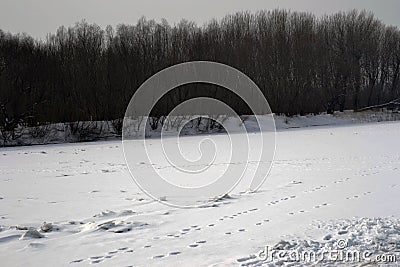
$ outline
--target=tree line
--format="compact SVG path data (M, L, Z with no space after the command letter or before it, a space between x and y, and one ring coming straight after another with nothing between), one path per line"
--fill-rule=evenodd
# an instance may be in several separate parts
M348 109L359 110L369 106L378 106L400 98L400 33L398 28L386 25L369 12L356 10L319 17L309 13L292 12L283 10L253 12L242 12L226 16L220 20L212 20L202 26L186 20L172 26L165 20L158 22L141 18L136 25L121 24L114 28L109 25L104 29L97 25L82 21L69 28L61 27L54 34L49 34L45 40L37 40L25 34L10 34L0 30L0 125L2 131L13 130L18 124L35 125L59 122L98 120L113 120L123 117L127 104L137 88L152 75L166 67L179 63L197 60L217 61L235 67L249 76L260 88L266 97L274 113L290 115L342 111ZM233 94L210 85L194 84L178 88L168 94L156 107L155 116L165 115L178 102L196 96L206 96L219 97L232 106L241 114L247 113L247 107Z

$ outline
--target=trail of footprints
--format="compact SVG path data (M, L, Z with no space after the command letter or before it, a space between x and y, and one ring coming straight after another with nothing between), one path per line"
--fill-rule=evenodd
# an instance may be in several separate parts
M167 239L176 239L204 229L198 225L190 225L190 226L183 228L177 232L173 233L169 233L163 236L154 236L152 240ZM107 259L109 259L120 253L132 253L135 251L127 247L123 247L106 253L106 255L89 257L87 260L92 264L100 263ZM217 219L215 223L210 223L205 227L211 228L225 221L233 220L238 217L258 211L257 207L252 209L246 210L229 215L225 215ZM150 257L155 260L167 257L177 256L185 252L177 250L178 251L172 251L165 254L158 254ZM268 202L266 206L272 206L297 198L296 194ZM187 245L187 249L195 249L207 243L207 240L197 240ZM303 191L303 193L313 193L324 189L328 187L327 185L320 185L309 190ZM244 228L240 228L235 231L229 231L222 233L225 235L231 235L237 233L242 233L248 230ZM261 226L271 221L268 218L255 223L255 226ZM257 262L253 262L254 259L241 259L243 260L242 264L257 264ZM326 207L330 205L329 203L322 203L311 208L318 209ZM340 184L350 180L350 178L346 178L338 180L332 182L335 184ZM300 210L296 212L290 212L289 215L301 214L309 211L306 210ZM302 184L302 182L292 181L289 186ZM125 228L120 225L117 227L111 223L110 228L117 230L114 228ZM119 229L114 233L129 231L130 225L128 228L123 230ZM72 263L78 263L84 261L84 259L80 259L70 262ZM143 249L150 248L153 246L149 244L143 247ZM346 199L358 198L360 196L356 195ZM371 194L371 192L365 192L363 195ZM105 223L105 228L108 228L108 223ZM107 231L112 229L103 229ZM145 226L144 224L139 226Z
M369 191L362 193L362 194L350 196L345 198L348 200L357 199L363 196L366 196L372 194L372 192L370 191ZM347 177L347 178L342 179L334 181L333 183L336 184L340 184L345 182L351 180L351 179ZM371 169L377 168L375 167ZM363 176L365 175L361 175L359 176Z
M168 256L176 256L182 254L182 252L180 251L173 251L166 254L167 255L161 254L155 255L151 258L154 259L159 259L164 258ZM188 245L188 248L196 248L203 244L204 244L208 241L204 240L200 240L195 242L194 242ZM146 248L150 247L152 246L148 245L143 248Z
M284 197L278 200L272 201L267 204L268 205L275 205L283 201L288 201L288 200L296 198L296 196L294 195L292 195L288 197Z
M295 199L297 197L294 195L292 195L288 197L284 197L280 199L271 201L267 205L269 206L278 204L282 202L285 202L289 200ZM314 192L321 189L327 187L322 185L308 191L304 191L304 193ZM295 215L296 213L299 214L307 212L306 210L300 210L296 212L289 212L289 215ZM313 208L319 208L323 206L327 206L329 204L327 203L323 203L325 204L318 205ZM265 221L256 223L257 226L259 226L266 222L269 222L269 220L263 220ZM292 183L293 185L293 182Z
M350 180L350 178L346 178L338 180L337 180L332 183L336 184L341 184L342 183Z
M105 260L110 259L114 257L118 254L125 253L132 253L135 251L132 249L127 247L123 247L118 249L114 250L108 252L103 255L92 256L86 259L78 259L70 262L70 264L77 263L88 262L91 264L96 264L104 262ZM162 237L158 236L155 236L151 239L158 240L162 238L178 238L189 234L193 232L202 230L203 228L198 225L191 225L191 226L183 228L177 233L169 233ZM225 220L235 219L239 216L252 213L253 212L258 211L258 207L244 211L235 213L229 216L224 216L218 219L215 223L211 223L206 226L210 228L213 227ZM115 231L116 226L113 221L109 221L101 224L97 228L107 231L114 230L112 231L116 233L120 233L120 231ZM173 256L177 256L183 253L182 251L172 251L165 254L158 254L150 257L155 260ZM186 247L189 249L195 249L207 243L207 240L198 240L191 243ZM242 233L248 231L244 228L240 228L235 232ZM144 246L143 245L143 249L151 248L152 244L148 244ZM227 232L223 234L229 235L234 233L233 232ZM262 223L268 222L270 220L264 220ZM121 232L128 232L127 228L126 231ZM139 226L145 226L144 224Z
M311 193L319 191L328 187L325 185L319 185L321 186L313 187L315 188L308 190L302 192L306 193Z
M123 253L133 253L134 251L134 250L127 247L122 247L115 250L110 251L104 254L105 255L92 256L86 259L81 259L75 260L70 262L70 264L86 262L87 261L91 264L97 264L102 262L108 259L110 259L114 257L118 254Z
M311 207L314 209L318 209L329 206L331 204L327 203L322 203L324 204L315 205L317 206ZM306 213L310 211L308 211L303 209L301 210L300 210L296 212L289 212L288 215L292 215Z
M357 195L346 197L347 200L357 199L363 197L361 196L366 196L372 194L372 192L368 191L361 194L362 195Z
M211 228L222 222L226 220L231 220L243 215L258 211L258 208L251 209L235 213L231 215L222 216L214 223L208 223L207 227ZM176 234L170 233L165 236L167 238L178 238L196 231L199 231L203 229L200 225L192 225L191 226L183 228ZM160 259L169 256L174 256L179 255L183 253L182 251L175 251L165 254L156 255L151 258L156 259ZM207 243L207 240L199 240L189 244L186 248L194 249L199 247ZM242 233L248 231L244 228L239 228L235 233ZM224 235L230 235L235 232L225 232ZM161 237L156 237L157 240ZM267 221L269 220L264 220Z

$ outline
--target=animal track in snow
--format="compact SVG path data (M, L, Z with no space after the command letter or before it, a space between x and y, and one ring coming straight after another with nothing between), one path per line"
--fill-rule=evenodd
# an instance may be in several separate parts
M360 195L353 195L355 196L346 197L347 200L357 199L361 197ZM369 191L367 192L362 193L363 196L366 196L373 193Z
M247 210L230 215L225 215L217 220L222 221L229 219L230 221L230 219L234 219L238 217L239 216L243 215L253 212L260 210L257 208L254 208Z
M271 220L267 219L263 219L265 220L255 223L256 226L260 226L264 224L265 223L267 223Z
M343 179L337 180L332 183L336 184L339 184L350 180L350 178L345 178Z
M295 198L297 197L294 195L292 195L288 197L284 197L278 200L275 200L268 203L267 205L275 205L283 201L287 201Z
M122 248L118 248L105 253L105 255L102 255L92 256L87 259L88 260L90 264L97 264L109 259L113 258L115 256L120 253L130 253L134 252L134 250L129 248L130 247L120 247ZM86 261L83 259L78 259L70 262L70 264L79 263Z
M319 205L314 206L314 208L318 209L322 207L330 205L328 203L324 203Z
M289 212L288 215L303 214L309 212L309 211L303 209L295 212L293 211L294 212ZM324 204L317 205L312 208L317 209L328 206L329 205L331 204L328 203L322 203Z
M319 191L326 188L328 186L324 185L319 185L321 186L318 186L312 189L304 191L304 193L310 193L314 192Z
M158 255L151 257L154 259L158 259L163 258L166 256L164 255Z

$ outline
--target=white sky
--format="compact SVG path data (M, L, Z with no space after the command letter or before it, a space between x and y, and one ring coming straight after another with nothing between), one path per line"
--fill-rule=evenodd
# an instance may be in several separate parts
M154 19L158 21L162 18L166 18L171 24L178 22L183 18L202 24L212 18L221 18L227 14L246 10L253 11L264 9L284 8L299 11L309 11L317 15L329 14L339 11L345 11L355 8L373 11L375 15L387 24L400 26L400 0L308 0L199 0L107 0L0 0L0 29L14 33L25 32L37 38L44 38L48 32L55 32L60 25L69 26L83 19L91 23L95 23L103 27L109 24L115 26L119 23L135 24L139 18L143 15L150 19Z

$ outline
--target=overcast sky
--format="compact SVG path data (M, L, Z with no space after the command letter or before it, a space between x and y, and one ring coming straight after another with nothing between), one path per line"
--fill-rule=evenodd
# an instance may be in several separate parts
M355 8L373 11L375 15L387 24L400 26L400 0L333 0L327 1L321 0L199 0L84 0L0 0L0 29L14 33L25 32L37 38L44 38L48 32L55 32L60 25L69 26L83 19L91 23L95 23L101 26L114 25L121 23L135 24L140 17L144 15L149 19L159 20L164 17L172 24L179 21L183 18L202 24L212 18L221 18L227 14L246 10L253 11L264 9L284 8L299 11L309 11L319 16L340 11L345 11Z

